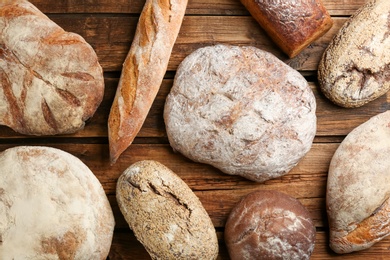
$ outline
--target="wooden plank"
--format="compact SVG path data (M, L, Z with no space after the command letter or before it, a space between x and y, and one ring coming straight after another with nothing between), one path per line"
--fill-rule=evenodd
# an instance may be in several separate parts
M31 0L32 3L46 13L110 13L133 14L138 14L140 13L145 2L145 0L135 0L131 1L125 0L119 0L115 1L111 0L95 0L91 1L83 0L64 0L60 1L52 0ZM186 12L187 15L201 15L247 15L248 11L244 7L239 0L190 0ZM369 1L370 0L345 0L341 1L333 0L322 0L325 6L331 15L342 15L346 16L350 15L357 10L360 6Z
M390 109L390 92L376 100L366 105L359 108L350 109L342 108L333 104L320 92L318 84L311 82L310 85L315 95L317 104L317 131L315 141L319 141L318 138L334 136L346 136L351 130L375 115ZM115 93L117 86L118 78L105 78L106 88L104 98L96 113L86 124L84 129L74 134L54 137L52 138L87 137L92 137L107 138L107 122L110 109ZM141 130L137 136L139 138L166 138L166 134L163 115L165 100L173 84L173 79L165 79L156 98L145 122ZM14 133L12 130L4 126L0 126L0 138L7 138L8 140L25 138L26 136ZM46 137L32 137L38 140Z
M317 66L323 52L330 41L342 25L346 20L346 18L335 18L335 24L328 33L312 44L296 57L291 60L284 54L280 50L270 39L254 19L249 16L188 16L185 17L178 37L175 44L168 66L168 71L175 71L180 62L188 55L197 49L205 46L218 44L251 45L272 53L295 69L313 74L317 70ZM105 72L120 71L131 44L137 23L137 17L125 16L77 16L51 16L53 20L66 30L77 33L83 36L86 40L96 50L101 64Z
M383 259L384 260L389 258L388 254L388 250L390 247L390 237L384 239L368 249L358 252L347 254L336 254L328 247L328 237L327 232L321 231L316 232L316 242L313 254L312 253L311 260L336 259L356 259L379 260ZM142 245L135 237L133 233L128 229L116 231L109 257L109 260L136 259L151 259ZM219 255L217 259L230 259L224 243L223 233L217 230L217 235L219 242Z

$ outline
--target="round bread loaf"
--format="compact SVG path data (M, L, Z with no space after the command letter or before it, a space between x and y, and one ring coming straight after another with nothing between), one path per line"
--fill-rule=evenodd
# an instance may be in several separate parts
M390 22L390 0L378 0L369 2L358 10L343 26L327 47L319 64L318 73L318 78L322 92L332 101L339 106L348 107L359 107L385 94L390 88Z
M244 197L232 210L227 220L225 227L225 240L231 260L240 259L294 259L298 260L309 259L314 249L316 230L309 213L305 207L296 199L281 192L264 190L253 192Z
M112 240L115 222L111 208L105 193L99 181L86 165L72 155L57 149L46 147L33 147L21 146L6 150L0 154L0 259L28 259L32 260L51 259L98 259L105 260L108 255Z
M119 207L127 222L137 238L143 245L153 259L216 259L218 252L218 243L216 233L212 222L200 201L184 181L164 165L151 160L137 162L130 166L119 178L117 184L117 199Z
M368 248L390 234L390 202L389 198L390 188L390 110L373 117L350 132L337 149L330 163L327 186L327 208L330 230L330 246L336 253L347 253Z
M22 134L37 135L49 135L73 133L83 128L87 120L93 116L104 95L104 81L103 72L94 49L78 34L67 32L51 20L27 0L2 0L0 4L0 76L1 80L0 89L0 124L5 125Z
M167 97L164 112L167 134L172 147L187 157L197 162L210 164L227 174L240 175L251 180L260 182L283 175L290 171L309 150L316 132L316 101L311 89L302 75L269 53L253 47L244 47L221 45L200 48L184 59L178 68L171 91Z

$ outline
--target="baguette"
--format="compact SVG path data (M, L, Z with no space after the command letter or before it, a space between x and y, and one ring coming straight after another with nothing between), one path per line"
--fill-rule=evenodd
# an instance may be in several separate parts
M242 3L260 25L277 45L291 58L297 55L311 43L326 33L333 26L333 21L326 9L320 0L309 1L305 0L289 1L241 0Z
M122 71L117 90L111 109L108 121L108 129L110 156L111 164L115 163L124 150L128 148L141 128L160 87L167 68L169 59L183 20L188 0L161 0L157 1L147 0L141 13L134 38L131 47L123 65Z

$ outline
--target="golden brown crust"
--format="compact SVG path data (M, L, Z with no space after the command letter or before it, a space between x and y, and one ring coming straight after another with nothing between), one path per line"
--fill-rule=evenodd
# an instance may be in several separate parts
M243 4L276 44L292 59L311 43L326 33L333 26L333 21L320 0L312 1L281 1L259 0L240 0Z
M141 128L151 106L162 82L168 63L173 46L178 34L184 15L187 3L187 0L181 1L176 0L172 1L167 0L155 2L147 0L139 20L135 36L132 45L124 63L122 73L115 98L111 109L108 123L109 135L110 157L111 162L114 163L125 149L130 145Z

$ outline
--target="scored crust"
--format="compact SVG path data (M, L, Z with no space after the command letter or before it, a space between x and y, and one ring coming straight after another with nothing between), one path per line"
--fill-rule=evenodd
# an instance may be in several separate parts
M104 92L104 83L103 72L95 52L91 46L78 34L67 32L51 20L33 5L26 0L18 0L14 1L1 1L0 6L0 104L0 124L5 125L22 134L39 135L49 135L73 133L83 128L86 120L92 117L102 100Z
M109 253L115 224L112 210L101 184L89 168L77 158L67 153L57 149L46 147L34 147L23 146L8 149L0 154L0 259L62 259L98 259L105 260Z
M164 110L164 118L169 142L173 148L194 161L210 164L226 173L241 176L259 182L284 175L295 166L311 147L316 130L316 103L313 93L303 76L271 54L256 48L221 45L200 48L183 60L177 71L172 89L167 98Z

